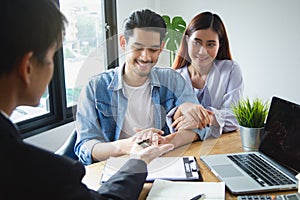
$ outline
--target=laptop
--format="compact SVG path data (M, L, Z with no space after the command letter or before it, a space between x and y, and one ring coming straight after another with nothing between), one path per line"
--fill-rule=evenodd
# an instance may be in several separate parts
M225 182L226 187L234 194L245 194L297 189L298 181L296 177L300 170L300 105L288 101L277 97L273 96L271 102L269 113L266 120L264 131L259 148L257 152L245 152L230 154L220 154L201 156L200 158L220 180Z

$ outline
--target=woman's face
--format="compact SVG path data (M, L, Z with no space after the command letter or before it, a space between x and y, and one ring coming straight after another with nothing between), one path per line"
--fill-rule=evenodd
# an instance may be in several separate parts
M216 57L219 49L219 41L218 34L211 29L210 28L208 29L198 30L194 32L191 36L186 38L187 39L188 49L188 53L191 59L192 64L195 66L201 67L205 67L211 65L213 61Z

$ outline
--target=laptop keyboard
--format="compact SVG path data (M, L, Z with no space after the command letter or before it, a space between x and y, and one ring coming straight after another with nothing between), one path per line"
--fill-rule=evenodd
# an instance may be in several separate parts
M294 184L294 182L288 178L279 171L256 155L254 154L243 154L241 155L228 155L228 159L229 158L236 164L240 167L255 180L261 185L263 186L267 186L284 185Z

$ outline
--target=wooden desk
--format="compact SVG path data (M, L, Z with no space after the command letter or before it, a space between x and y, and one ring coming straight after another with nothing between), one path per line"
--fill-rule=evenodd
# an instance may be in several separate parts
M241 143L239 131L236 132L228 133L224 134L219 138L213 138L203 141L196 142L191 144L180 147L164 155L165 156L195 156L199 165L202 176L204 181L209 182L220 182L216 177L206 166L200 159L200 156L206 155L213 154L234 153L243 151ZM86 167L86 174L83 181L88 187L97 190L100 186L99 182L104 165L104 162L100 162L87 166ZM142 191L140 195L139 199L145 199L152 185L151 183L145 183ZM237 199L237 196L233 195L226 189L226 199ZM274 195L293 193L297 191L292 189L292 191L274 193L270 193Z

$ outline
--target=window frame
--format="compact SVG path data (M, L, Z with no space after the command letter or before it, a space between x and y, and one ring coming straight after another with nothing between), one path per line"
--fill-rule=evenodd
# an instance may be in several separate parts
M61 47L56 53L54 57L54 72L53 77L48 87L49 95L49 101L50 109L49 113L42 115L16 123L23 139L39 134L43 132L54 128L71 122L75 120L75 114L77 109L76 105L69 107L67 107L66 89L65 82L64 61L63 56L63 47ZM113 36L117 34L117 21L116 0L98 0L102 2L104 9L104 18L106 26L106 39ZM118 57L118 41L105 40L107 41L107 60ZM118 66L118 60L114 60L112 63L108 64L108 68L112 68ZM59 0L54 1L59 4Z

